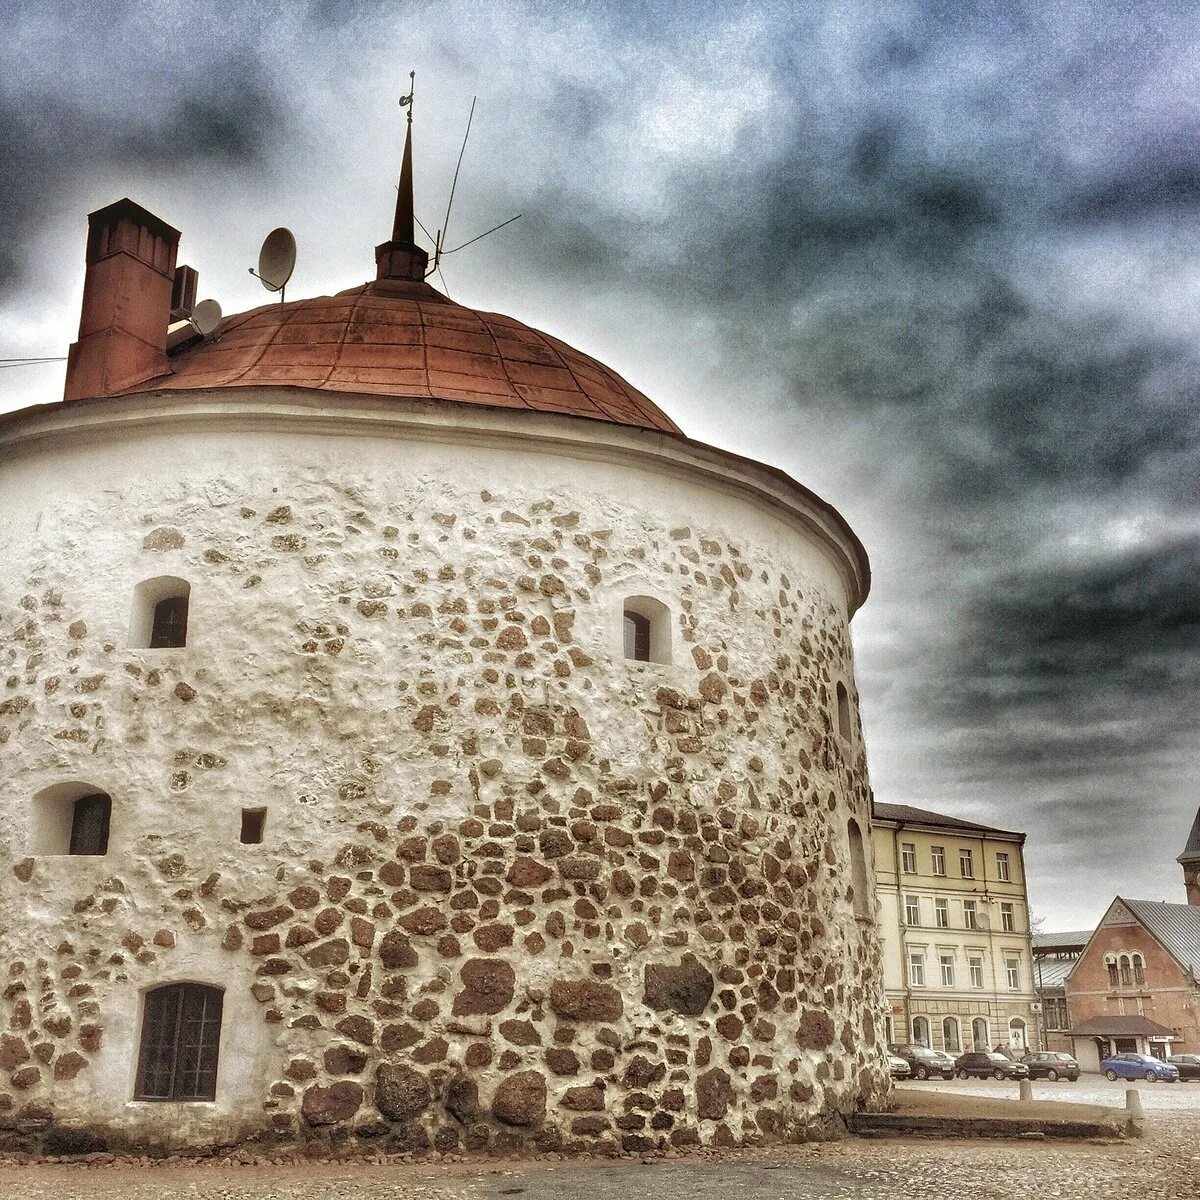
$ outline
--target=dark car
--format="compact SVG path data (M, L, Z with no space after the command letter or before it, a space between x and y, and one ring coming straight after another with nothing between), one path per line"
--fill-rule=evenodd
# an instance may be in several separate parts
M985 1052L978 1051L963 1053L955 1062L955 1072L960 1080L970 1077L1004 1079L1018 1079L1029 1078L1029 1069L1024 1063L1011 1060L1004 1055L996 1052Z
M947 1080L953 1077L956 1062L951 1055L921 1046L905 1044L890 1046L889 1052L905 1060L910 1066L913 1079L924 1080L931 1077L940 1076Z
M1061 1052L1040 1052L1029 1055L1023 1060L1027 1068L1031 1079L1044 1078L1052 1082L1064 1077L1073 1082L1078 1080L1081 1072L1079 1064L1071 1055Z
M1179 1054L1167 1058L1167 1063L1176 1067L1181 1081L1200 1081L1200 1055L1192 1054Z

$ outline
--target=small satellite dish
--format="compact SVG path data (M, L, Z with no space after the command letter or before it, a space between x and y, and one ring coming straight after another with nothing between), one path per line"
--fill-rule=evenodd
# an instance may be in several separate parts
M991 924L990 918L986 913L982 913L977 916L977 927L982 931L989 931Z
M222 316L221 306L217 301L209 299L202 301L195 305L190 318L191 323L202 337L206 337L212 334L220 323Z
M297 249L295 239L291 231L285 227L278 227L265 238L260 251L256 276L269 291L282 292L291 277L295 266Z

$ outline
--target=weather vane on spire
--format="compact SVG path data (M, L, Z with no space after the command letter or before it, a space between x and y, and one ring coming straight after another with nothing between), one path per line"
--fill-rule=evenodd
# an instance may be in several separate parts
M399 106L408 110L407 117L408 124L411 126L412 122L412 112L415 93L415 71L410 71L410 89L408 94L399 98Z

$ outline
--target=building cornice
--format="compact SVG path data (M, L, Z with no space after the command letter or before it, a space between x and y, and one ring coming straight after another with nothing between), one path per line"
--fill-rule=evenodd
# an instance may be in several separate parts
M328 437L392 438L458 445L504 445L584 460L618 463L701 484L738 497L810 535L844 581L849 616L863 604L870 588L870 567L865 548L838 510L781 470L682 436L564 415L490 408L450 402L325 392L300 388L241 388L198 391L150 391L114 399L82 400L35 407L0 416L0 465L20 454L49 453L63 446L133 438L147 434L180 433L203 430L278 431Z

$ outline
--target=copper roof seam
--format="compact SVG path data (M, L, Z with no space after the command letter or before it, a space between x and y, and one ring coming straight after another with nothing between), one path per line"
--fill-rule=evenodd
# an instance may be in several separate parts
M594 399L581 384L572 367L569 359L547 334L530 326L531 332L535 334L548 349L553 351L568 374L582 397L591 407L608 419L615 421L614 416L598 401Z
M241 372L233 376L229 382L234 383L245 378L250 371L258 367L267 350L275 345L275 341L279 333L284 326L290 324L307 306L312 304L313 300L302 300L295 303L295 307L283 313L282 319L277 322L271 335L259 349L258 354ZM280 308L281 312L285 306L281 304Z
M335 354L322 382L319 386L322 390L326 389L333 375L339 368L343 349L346 343L354 318L363 299L365 289L360 289L352 302L347 318L343 323Z
M424 308L420 300L413 301L418 317L418 327L420 331L420 341L422 357L422 372L426 397L431 399L435 398L430 377L429 364L429 351L426 316Z
M523 394L518 390L518 386L512 378L508 369L508 364L500 348L498 340L490 324L481 313L475 311L475 315L491 340L506 381L513 395L530 411L536 411Z

